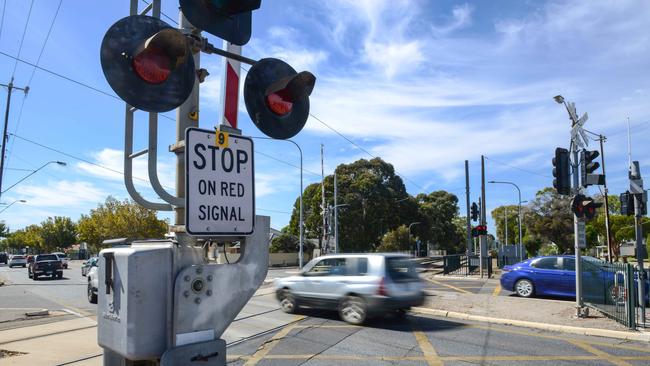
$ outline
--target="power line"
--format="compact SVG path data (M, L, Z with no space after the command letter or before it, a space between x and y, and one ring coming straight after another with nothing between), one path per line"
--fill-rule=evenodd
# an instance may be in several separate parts
M4 23L5 12L7 0L3 1L2 15L0 21L0 39L1 37L2 31Z
M36 65L38 65L44 52L46 46L52 31L54 25L59 13L63 0L60 0L43 43L36 62ZM18 132L20 125L23 111L27 95L23 95L23 96L15 128L14 129L14 133ZM36 68L34 67L30 76L29 80L26 85L30 86L35 75ZM11 140L10 151L13 149L14 141L16 140ZM9 163L11 157L10 153L7 158L7 163Z
M361 146L356 143L335 129L314 115L313 113L308 114L313 118L344 139L354 146L356 147L373 158L377 158L375 156ZM396 173L423 191L424 191L424 188L410 179L404 175L395 170Z
M495 163L502 165L525 172L531 174L547 178L551 178L550 176L539 173L522 168L505 163L485 156L485 159L489 160Z
M45 72L68 81L84 87L94 91L122 102L122 99L115 95L102 90L85 83L81 82L59 73L42 67L27 61L19 58L15 56L10 55L0 50L0 54L7 57L18 61L36 68L37 69ZM162 117L170 120L174 121L176 119L163 114L158 114Z
M19 59L22 50L23 44L31 15L33 7L34 1L35 0L31 0L30 6L22 35L18 52L18 57ZM16 70L18 62L18 60L16 60L12 74L12 80L15 75Z
M257 153L266 157L284 164L293 167L297 169L300 169L300 167L296 165L280 159L273 156L265 153L258 150L254 152ZM321 175L317 173L307 170L303 168L303 171L316 176L321 177Z

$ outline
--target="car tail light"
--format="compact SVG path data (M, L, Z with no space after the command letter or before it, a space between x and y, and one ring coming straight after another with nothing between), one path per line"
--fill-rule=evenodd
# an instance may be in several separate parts
M382 296L388 296L388 293L385 284L385 279L386 278L382 277L379 283L377 294L377 295Z

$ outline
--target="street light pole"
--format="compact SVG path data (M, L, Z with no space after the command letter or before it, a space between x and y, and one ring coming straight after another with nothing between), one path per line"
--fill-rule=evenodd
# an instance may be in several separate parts
M520 189L516 183L505 181L490 181L487 183L496 184L508 184L513 186L517 189L518 193L518 220L519 242L519 260L523 262L523 252L522 231L522 227L521 206L522 202L521 197L521 193Z
M6 210L14 204L18 202L24 203L28 201L21 199L19 200L17 200L8 205L4 209L0 210L0 213L4 212Z
M3 194L20 183L36 173L48 165L51 164L55 163L62 166L67 166L67 163L62 161L49 161L27 175L2 192L0 192L0 194Z
M422 223L420 222L411 222L408 227L409 241L410 243L411 235L411 228L413 225L417 225ZM417 254L414 256L418 257L419 255L419 253L415 253Z
M299 207L299 268L303 268L304 233L303 206L303 152L299 144L292 140L288 139L281 140L268 137L255 136L251 138L260 139L273 140L290 142L296 146L299 152L300 156L300 184Z
M4 168L5 156L6 152L7 134L8 122L10 109L12 89L22 90L26 96L29 90L29 85L24 88L15 87L13 84L13 76L11 80L8 84L0 84L1 85L7 88L7 98L4 125L2 136L2 145L0 155L0 197L2 193L2 187Z

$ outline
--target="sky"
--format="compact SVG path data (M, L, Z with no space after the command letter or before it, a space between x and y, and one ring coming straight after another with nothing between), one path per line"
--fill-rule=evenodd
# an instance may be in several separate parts
M522 200L533 200L538 190L552 185L552 158L556 147L569 147L570 123L566 110L552 99L559 94L576 104L578 114L589 113L585 129L608 137L604 145L609 193L617 194L627 190L628 148L627 125L630 120L632 160L640 160L642 174L650 173L650 72L650 7L645 0L462 1L404 0L263 0L261 8L253 12L252 40L242 48L245 56L256 59L275 56L291 64L298 71L309 70L318 78L310 99L311 115L304 128L294 139L304 151L304 186L320 181L320 145L324 144L324 172L330 175L338 164L377 156L392 164L412 195L445 189L459 196L460 214L465 215L464 159L469 161L472 202L480 196L480 157L484 154L486 180L512 181L521 188ZM50 161L66 161L67 167L51 163L1 195L3 204L21 200L0 214L12 231L41 222L51 216L68 216L76 220L109 197L128 198L123 181L124 107L102 75L99 57L102 36L112 24L128 14L129 1L3 0L0 33L0 82L31 88L26 98L18 89L12 94L3 190ZM271 216L271 226L279 229L288 224L292 206L300 191L299 151L289 142L259 140L255 140L255 186L257 214ZM201 55L201 66L211 73L200 88L200 127L210 129L220 123L223 59L215 55ZM173 193L175 158L165 147L175 142L174 112L159 120L158 170L163 186ZM510 185L487 184L487 212L500 205L517 203L517 190ZM145 155L135 160L136 187L147 199L160 201L148 184ZM147 122L145 112L136 113L135 152L147 146ZM250 121L240 94L239 122L244 135L263 136ZM163 20L176 27L178 1L162 0ZM16 60L12 56L54 72L57 76ZM215 46L222 46L222 40L204 33ZM6 88L2 88L2 107L6 106ZM160 212L160 218L173 218L169 212ZM494 232L493 219L488 219L489 232ZM596 149L599 143L591 141L588 147Z

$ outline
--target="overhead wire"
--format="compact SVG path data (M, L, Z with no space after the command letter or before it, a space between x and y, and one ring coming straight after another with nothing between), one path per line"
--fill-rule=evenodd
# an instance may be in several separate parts
M59 13L63 0L60 0L54 15L40 51L35 64L38 65L44 52L46 46ZM23 96L14 130L14 133L18 133L19 128L21 123L23 111L27 95L23 93ZM32 70L29 80L26 84L28 88L31 84L35 75L36 70L35 66ZM13 139L9 148L10 152L13 149L14 141ZM12 154L8 154L6 158L8 164Z
M43 144L21 136L15 134L11 134L16 138L43 148L57 153L70 158L104 169L124 176L124 172L116 169L111 168L101 164L96 163L84 158L68 153L56 148L48 146ZM275 210L257 207L258 210L264 211L281 213L288 214L292 214L291 212ZM149 182L148 179L141 178L134 176L132 178L142 181ZM163 185L161 186L169 190L175 189L174 188Z
M484 156L485 158L486 159L495 163L515 169L531 174L547 178L551 178L550 176L529 170L519 167L509 164Z
M0 38L1 38L4 22L5 13L7 0L4 0L3 3L2 11L2 15L0 21Z
M25 24L23 31L23 32L20 43L17 57L20 58L20 56L24 42L28 26L29 20L30 20L34 2L34 0L31 0L27 18ZM12 74L12 80L15 75L16 69L17 69L18 61L16 60Z

